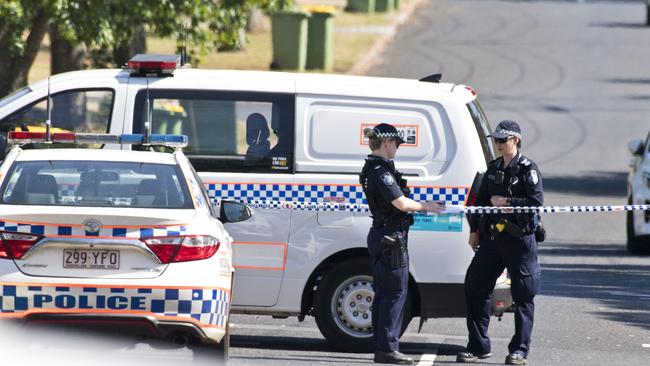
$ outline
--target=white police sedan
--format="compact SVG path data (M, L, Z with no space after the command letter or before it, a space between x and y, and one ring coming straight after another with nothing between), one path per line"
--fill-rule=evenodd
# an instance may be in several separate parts
M110 326L125 324L142 330L143 334L171 338L180 343L194 339L207 343L220 343L227 347L229 337L228 324L233 273L231 239L221 223L240 221L250 217L250 208L239 203L222 202L220 216L215 212L198 177L179 148L187 145L187 137L176 135L106 135L59 133L9 132L9 142L14 145L0 167L0 317L37 321L50 320L106 324ZM162 152L95 149L23 149L18 145L43 142L47 137L56 147L58 142L75 143L105 143L162 145L177 149L169 153Z
M630 172L628 176L628 194L629 204L650 204L650 131L645 141L639 139L631 140L628 146L633 156ZM627 229L627 245L628 251L634 254L650 254L650 210L644 211L628 211L626 223Z

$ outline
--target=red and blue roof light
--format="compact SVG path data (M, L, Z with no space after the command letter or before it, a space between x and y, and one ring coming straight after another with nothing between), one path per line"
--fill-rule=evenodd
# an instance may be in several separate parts
M109 144L122 144L145 145L164 146L178 148L187 147L189 138L185 135L157 134L150 134L147 136L144 134L107 134L85 133L59 132L51 133L48 140L46 132L10 131L7 135L7 139L10 144L20 145L30 143L67 143L90 144L94 143Z

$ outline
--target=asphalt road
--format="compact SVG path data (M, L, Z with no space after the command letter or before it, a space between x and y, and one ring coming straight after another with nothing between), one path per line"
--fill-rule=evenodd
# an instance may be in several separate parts
M650 28L645 27L645 4L639 2L497 1L431 0L403 27L370 75L415 78L441 72L444 80L466 84L475 88L493 126L503 119L515 119L523 127L523 151L538 163L544 178L547 205L626 204L626 177L630 156L626 146L630 139L645 136L650 128ZM650 258L630 256L625 249L624 215L620 213L544 215L550 238L540 248L543 271L543 290L537 301L536 324L529 362L536 365L650 365ZM277 364L369 364L369 354L339 354L327 348L312 321L299 324L295 320L275 321L261 317L236 317L232 365ZM463 319L429 320L419 335L413 323L403 340L402 348L420 359L421 364L454 363L456 353L466 344L466 331ZM492 322L493 356L485 364L501 364L507 354L507 344L513 332L513 314L507 314L501 322Z
M645 27L645 5L640 2L577 2L565 1L429 0L403 28L370 73L374 75L417 78L442 71L444 80L471 85L476 89L493 126L501 119L515 119L523 127L523 152L537 162L543 174L547 205L599 204L622 204L626 203L627 141L646 135L650 126L650 28ZM650 365L650 258L630 256L625 251L624 215L619 213L561 214L543 216L550 237L540 248L543 271L543 290L537 298L536 321L529 363L535 365ZM339 353L327 346L311 318L300 324L295 318L276 320L266 317L234 315L230 365L294 365L317 364L342 365L371 364L371 354ZM402 350L413 355L423 365L452 363L466 342L464 319L429 320L418 334L416 318L403 338ZM42 356L67 364L96 364L98 360L130 359L119 364L217 364L188 349L146 344L112 344L110 353L89 352L84 362L50 356L44 350L57 348L44 342L26 348L32 357ZM501 322L492 321L493 357L484 364L502 364L507 352L507 344L513 330L513 314L506 314ZM3 343L2 351L12 350ZM58 364L44 361L36 364Z

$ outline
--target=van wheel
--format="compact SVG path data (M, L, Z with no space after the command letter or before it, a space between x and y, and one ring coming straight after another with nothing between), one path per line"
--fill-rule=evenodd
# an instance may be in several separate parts
M626 223L627 245L627 249L629 253L639 255L650 254L650 237L647 238L638 236L635 235L634 224L633 211L627 211L626 216ZM632 204L629 201L628 204Z
M374 345L372 334L372 302L374 298L373 282L368 258L356 258L341 263L325 274L318 287L315 297L315 309L314 314L317 325L329 344L338 349L354 352L374 352ZM404 318L401 332L404 332L412 317L411 295L407 295Z

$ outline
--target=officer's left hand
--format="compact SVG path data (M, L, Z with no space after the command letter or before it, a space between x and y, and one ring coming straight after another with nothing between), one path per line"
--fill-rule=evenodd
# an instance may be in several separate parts
M491 201L492 205L496 207L500 207L509 206L507 197L496 195L491 197Z

